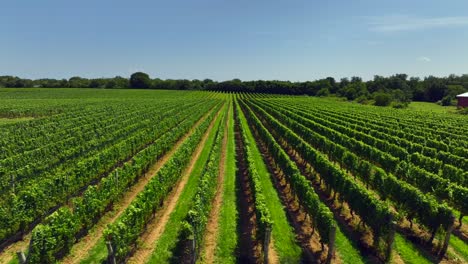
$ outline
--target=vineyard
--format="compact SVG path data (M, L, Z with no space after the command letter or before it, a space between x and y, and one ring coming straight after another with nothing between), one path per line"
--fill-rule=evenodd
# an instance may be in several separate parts
M334 98L199 91L12 88L0 88L0 263L323 263L468 263L468 117L426 109L398 109L343 102Z

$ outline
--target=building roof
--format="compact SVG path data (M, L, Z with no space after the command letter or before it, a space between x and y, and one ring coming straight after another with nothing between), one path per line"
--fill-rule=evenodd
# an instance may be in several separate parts
M455 97L459 98L464 97L468 97L468 92L465 93L461 94L460 94Z

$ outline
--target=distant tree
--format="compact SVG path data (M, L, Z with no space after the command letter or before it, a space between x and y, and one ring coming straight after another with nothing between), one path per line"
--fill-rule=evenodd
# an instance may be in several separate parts
M238 79L235 79L231 80L218 83L217 88L222 91L240 92L244 91L248 91L248 88L246 87L254 87L252 86L242 82ZM257 89L256 92L259 92Z
M29 79L24 79L14 76L0 76L0 87L14 88L33 87L35 82Z
M413 89L413 94L412 99L415 101L426 101L426 94L425 90L424 85L421 81L420 83L416 84L414 88Z
M409 102L411 101L411 97L410 97L401 90L400 89L396 89L391 92L392 98L399 102Z
M426 99L432 102L435 102L441 100L446 92L447 88L447 86L442 79L432 76L430 76L425 79L425 91Z
M378 92L374 94L375 105L378 106L389 106L392 101L392 99L391 95L388 94L383 92Z
M402 74L403 73L399 74L396 74L393 76L403 81L406 81L408 77L408 75L406 74Z
M174 90L178 88L177 84L177 80L169 79L162 82L164 82L163 84L163 88L161 89L165 89Z
M441 101L442 106L448 106L452 105L452 97L450 96L445 96Z
M34 81L33 80L33 85L41 87L50 88L68 88L69 86L68 80L66 79L59 80L57 79L39 79Z
M374 75L374 77L372 81L369 81L367 86L370 93L373 93L380 90L385 90L386 88L386 81L387 79L385 77L377 75Z
M368 102L369 98L367 96L363 95L360 96L355 99L355 100L357 103L364 104L368 104Z
M351 79L351 83L361 83L362 82L362 78L357 76L353 76Z
M461 85L448 85L448 87L445 94L446 96L450 96L453 99L455 99L456 95L460 94L465 92L466 88L465 88Z
M141 72L136 72L131 75L129 83L130 83L130 88L141 89L147 89L151 87L151 80L148 74Z
M191 82L188 80L185 79L181 80L175 80L175 89L178 90L189 90L191 87Z
M192 90L202 90L203 88L203 82L197 79L195 79L190 82L191 84L189 89Z
M102 79L91 79L89 83L89 88L104 88L105 86L105 84L106 80Z
M116 85L112 88L129 88L129 79L119 76L117 76L112 79L112 80L115 84Z
M345 97L349 100L353 100L361 96L367 96L368 94L366 83L362 82L353 82L355 83L350 83L343 88L338 91L338 94Z
M217 86L215 82L213 80L209 79L205 79L204 81L203 79L203 89L206 90L215 90Z
M327 77L326 80L328 80L329 84L331 85L330 92L332 93L336 93L336 92L338 89L338 85L334 78L332 77Z
M340 79L339 88L341 89L348 85L349 83L349 79L347 78L342 78Z
M330 92L328 88L321 88L317 93L316 95L319 96L329 96L330 94Z
M69 86L69 84L67 79L63 79L59 80L58 84L58 88L68 88Z
M84 88L89 87L90 80L76 76L75 77L71 77L68 81L69 85L69 87L74 88Z
M159 78L156 78L152 80L152 83L151 88L156 89L167 89L169 88L165 87L165 81L164 81Z

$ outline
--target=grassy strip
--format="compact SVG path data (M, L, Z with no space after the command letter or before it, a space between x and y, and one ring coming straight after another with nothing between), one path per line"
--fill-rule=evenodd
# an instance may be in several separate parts
M226 159L226 169L224 179L224 186L222 198L222 203L219 221L219 231L215 256L215 263L219 263L232 264L236 263L236 258L235 251L237 247L238 235L236 226L238 217L238 212L236 200L236 173L235 150L234 125L233 109L232 98L231 100L229 117L228 136Z
M468 263L468 245L462 240L454 235L453 236L452 234L450 239L449 244L460 257L462 257L465 262Z
M252 157L254 160L256 168L260 177L261 184L266 204L270 212L274 224L272 226L272 237L274 242L274 246L279 256L281 263L296 263L300 262L302 251L296 240L294 230L289 224L284 208L276 190L273 185L267 168L264 162L261 154L256 144L256 140L248 126L247 121L242 111L239 111L239 115L241 124L245 129L248 141L247 143L251 149Z
M87 264L104 263L107 258L107 250L104 237L102 237L99 241L89 252L88 256L79 263L81 264Z
M455 225L458 226L459 222L458 220L460 216L460 214L459 210L453 210L455 217L456 218ZM464 216L462 219L462 221L463 225L468 224L468 217Z
M395 237L395 242L394 247L395 249L398 253L405 263L415 263L419 264L424 263L432 263L428 258L427 256L411 243L407 240L400 234L396 232Z
M16 123L20 122L27 121L34 119L35 118L29 117L20 117L18 118L0 118L0 125L4 125L9 124Z
M9 264L19 264L19 261L17 257L16 256L7 263ZM26 254L27 254L27 252L23 252Z
M80 261L80 264L102 263L106 260L107 256L107 250L104 238L103 236L94 246L88 253L88 254L84 259Z
M168 263L173 261L175 256L174 251L179 240L178 237L182 228L182 224L187 214L197 190L198 182L207 161L215 138L216 132L222 120L222 115L219 115L213 128L210 132L199 158L196 162L193 170L189 176L189 179L180 196L176 206L167 223L163 233L157 242L156 241L155 249L152 254L148 263ZM227 110L225 107L223 111Z
M335 242L336 248L336 254L338 254L343 263L356 264L362 264L366 263L366 260L362 257L360 253L357 249L357 247L354 242L348 239L343 233L340 226L338 224L337 228L338 227L336 231L336 238Z

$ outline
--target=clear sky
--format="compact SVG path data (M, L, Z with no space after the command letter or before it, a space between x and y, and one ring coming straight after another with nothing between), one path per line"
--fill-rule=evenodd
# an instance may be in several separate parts
M182 79L205 79L224 80L238 78L245 80L259 79L300 80L310 80L332 76L336 78L358 76L368 79L377 74L386 76L396 73L406 73L413 76L460 74L468 73L468 0L333 0L329 1L299 0L175 0L168 1L146 0L121 1L116 0L0 0L0 75L15 75L28 78L67 78L79 75L87 78L122 76L127 77L135 71L145 71L152 77Z

